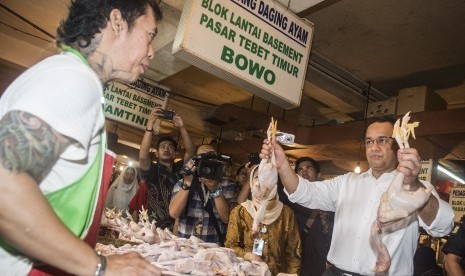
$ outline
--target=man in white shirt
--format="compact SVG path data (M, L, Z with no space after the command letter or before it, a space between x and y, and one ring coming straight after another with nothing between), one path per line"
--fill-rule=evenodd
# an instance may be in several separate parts
M421 167L419 153L413 148L397 149L394 139L390 138L393 131L393 120L385 119L379 119L368 126L364 140L367 160L370 166L369 170L361 174L349 173L334 178L330 180L311 182L297 175L291 168L282 148L275 140L271 141L265 140L260 154L261 158L268 157L274 150L279 175L290 200L308 208L331 211L336 213L332 241L327 260L335 266L328 269L323 275L373 275L377 255L370 242L370 228L376 217L381 195L387 188L398 171L404 173L404 185L410 185L410 189L415 190L423 186L433 190L428 202L414 214L418 219L404 228L391 233L384 236L383 241L387 248L391 257L391 266L389 270L389 275L413 275L413 258L419 234L419 226L423 227L431 236L443 236L449 233L453 226L453 211L449 204L440 199L432 184L418 179L418 175Z

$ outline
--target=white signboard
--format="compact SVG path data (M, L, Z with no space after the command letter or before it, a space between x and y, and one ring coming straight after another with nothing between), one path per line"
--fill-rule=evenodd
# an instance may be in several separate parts
M465 188L452 188L449 197L449 202L452 207L454 211L455 216L454 217L454 221L458 222L465 213Z
M299 106L313 37L313 26L307 21L301 19L277 2L270 0L188 0L186 2L173 46L173 54L178 57L202 69L231 82L259 96L284 108L293 108Z
M431 159L424 159L426 160L421 160L421 169L419 174L418 177L421 180L427 181L431 183L431 177L433 164L433 160Z
M169 95L169 91L166 87L162 87L158 85L153 85L142 79L139 80L130 84L124 84L116 82L109 82L104 85L104 99L105 97L104 111L105 117L140 129L145 129L149 117L151 112L154 107L161 107L165 109Z

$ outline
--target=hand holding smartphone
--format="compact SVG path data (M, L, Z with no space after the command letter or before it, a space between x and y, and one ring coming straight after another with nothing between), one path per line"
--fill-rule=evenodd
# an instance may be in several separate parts
M172 120L175 114L175 112L173 111L163 109L159 109L157 112L157 117L161 119Z

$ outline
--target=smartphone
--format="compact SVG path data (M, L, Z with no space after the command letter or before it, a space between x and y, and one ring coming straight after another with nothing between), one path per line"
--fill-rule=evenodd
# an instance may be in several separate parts
M175 113L174 112L174 111L167 110L163 109L161 109L157 111L158 117L158 118L162 119L171 120L173 119Z
M293 134L290 134L281 132L277 132L276 135L276 140L280 143L284 145L289 145L294 143L295 137Z
M250 165L255 165L260 163L260 158L258 153L249 153L248 155L248 159L250 163Z

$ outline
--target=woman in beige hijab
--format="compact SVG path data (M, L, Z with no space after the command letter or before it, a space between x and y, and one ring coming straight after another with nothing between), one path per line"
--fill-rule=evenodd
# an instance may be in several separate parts
M260 185L258 178L258 165L251 168L250 177L252 200L248 200L242 203L232 210L230 216L226 239L225 246L234 249L238 257L243 257L245 260L265 262L274 276L280 273L299 274L300 270L301 252L301 246L299 232L292 209L280 202L277 192L277 184L271 189Z

